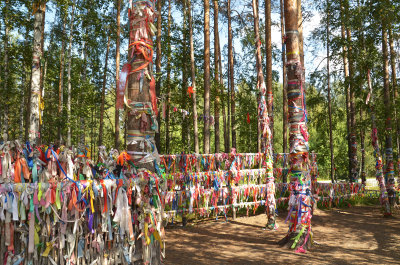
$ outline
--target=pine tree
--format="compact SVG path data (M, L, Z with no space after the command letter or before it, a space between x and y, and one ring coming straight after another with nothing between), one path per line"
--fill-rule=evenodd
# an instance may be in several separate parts
M203 143L204 153L207 154L210 152L210 30L209 26L210 20L210 11L209 0L204 0L204 118L204 136Z
M297 5L296 0L285 0L284 5L286 38L286 53L288 69L287 72L288 86L288 98L290 131L290 154L289 158L290 162L290 192L291 192L289 205L290 213L289 221L290 221L288 234L280 242L281 245L285 245L299 252L305 252L311 245L312 236L311 225L311 200L309 192L310 175L308 171L308 131L306 122L305 97L303 74L303 67L301 63L299 44L299 36L297 16ZM290 108L296 106L297 108Z

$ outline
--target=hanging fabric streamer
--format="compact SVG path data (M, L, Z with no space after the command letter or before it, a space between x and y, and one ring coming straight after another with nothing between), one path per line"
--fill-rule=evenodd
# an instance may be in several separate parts
M152 106L154 112L156 116L158 116L157 101L157 97L155 87L155 80L153 76L150 83L150 91Z
M131 64L128 63L124 65L121 71L118 86L117 98L116 107L118 109L123 109L124 101L124 97L128 79L129 74L131 70Z
M187 94L188 92L190 99L193 93L194 95L194 90L192 86L189 86L187 90Z

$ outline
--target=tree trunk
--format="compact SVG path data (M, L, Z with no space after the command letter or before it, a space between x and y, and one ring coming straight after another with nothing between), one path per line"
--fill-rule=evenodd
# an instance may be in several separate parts
M128 139L127 146L127 152L130 156L130 160L138 167L138 177L145 181L150 181L157 184L148 189L148 193L141 192L142 199L149 202L152 194L157 194L156 187L159 180L157 176L154 172L159 162L159 156L156 148L154 136L158 128L156 120L157 110L156 100L155 81L152 71L153 67L152 60L153 51L147 47L153 45L153 35L148 24L153 21L154 17L150 15L154 9L154 1L132 3L130 7L130 15L129 19L130 29L130 37L129 44L136 43L136 46L130 45L128 60L132 67L128 78L128 96L129 106L131 110L128 115L127 134ZM144 240L140 239L136 241L136 252L142 255L142 264L161 264L161 258L160 247L157 240ZM161 208L156 213L155 207L147 204L141 204L140 213L140 225L135 225L135 231L143 234L147 232L147 226L150 222L151 216L157 216L157 222L160 222ZM160 234L161 231L155 227L154 233ZM142 39L146 39L146 43L143 43ZM145 173L147 169L151 173ZM145 21L144 25L141 21Z
M348 152L348 159L349 163L348 165L349 179L351 176L351 170L352 166L351 159L351 141L350 137L351 133L350 112L350 93L349 70L348 57L347 46L344 44L342 48L343 50L343 59L344 71L346 95L346 120L347 130ZM344 1L347 1L345 0L340 0L340 6L341 12L340 10L341 26L341 35L342 41L346 41L346 35L345 16L345 12Z
M228 59L230 70L229 68L229 73L231 100L231 114L230 112L231 120L232 144L232 147L236 148L236 134L235 103L235 96L234 67L233 46L233 35L232 31L231 12L231 0L228 0L227 4L228 26Z
M286 68L285 39L285 35L284 14L284 7L283 0L280 0L280 10L281 28L282 50L282 62L283 92L283 153L287 154L287 129L288 117L287 96L287 89ZM287 181L287 176L285 173L283 177L283 182L286 183Z
M229 151L229 143L228 124L228 120L226 116L226 111L225 106L226 108L225 101L226 98L224 89L225 91L223 76L222 58L221 53L221 44L219 34L218 35L218 42L219 70L219 76L220 86L219 93L220 91L221 104L223 120L223 124L224 142L224 150L227 154Z
M288 234L280 242L280 244L296 250L296 252L305 252L311 245L312 238L311 223L311 198L308 191L310 188L310 175L308 171L308 132L306 120L304 81L299 49L299 37L297 15L297 7L296 0L285 0L284 5L286 37L287 37L286 44L287 49L286 51L288 71L287 72L288 86L288 101L289 111L290 133L290 154L289 158L290 162L290 184L289 221L290 221Z
M332 113L331 98L330 77L330 53L329 49L330 41L330 35L329 26L330 26L329 22L330 16L329 2L328 0L326 1L327 9L327 23L326 25L327 41L326 45L327 49L327 86L328 106L329 126L329 130L330 152L330 158L331 166L330 175L332 183L334 183L334 155L333 142L332 121Z
M378 130L377 132L375 113L374 106L372 103L370 109L371 113L372 131L371 139L372 145L374 149L374 154L376 161L376 179L377 179L380 192L380 201L383 208L384 214L385 216L389 216L392 214L391 209L386 192L385 182L383 174L383 167L382 158L379 146ZM370 75L370 71L368 68L367 81L368 79L369 95L373 96L372 91L372 87ZM368 100L367 103L368 105Z
M70 147L71 145L71 98L72 94L71 79L72 56L71 54L72 52L73 29L74 18L75 6L76 0L74 0L72 8L71 18L70 25L69 45L68 50L68 82L68 88L67 109L67 146Z
M386 182L386 186L390 205L393 206L395 202L396 191L395 188L394 170L393 157L393 151L392 140L391 127L392 125L391 120L392 116L391 111L392 106L390 96L389 70L388 42L387 33L387 25L385 19L383 19L382 24L382 50L384 66L383 70L384 84L384 100L386 123L386 138L385 142L386 156L386 170L385 174Z
M62 142L62 132L61 134L62 128L62 122L63 102L63 89L64 69L64 65L65 59L64 61L65 47L65 36L66 20L67 19L63 18L62 33L62 42L60 58L60 63L59 84L59 92L58 113L58 127L57 125L58 131L58 140L60 141L60 145Z
M43 102L44 100L44 89L45 73L47 65L47 61L45 58L45 64L43 68L41 64L40 79L40 101ZM43 28L41 31L41 53L43 57L44 55L44 40L45 34L44 30L45 24L45 12L42 17L42 22L41 24ZM39 134L43 136L42 129L43 111L42 107L44 107L42 103L39 107ZM42 137L38 138L38 143L41 144L41 141ZM42 59L41 62L42 64Z
M98 145L99 147L103 145L103 130L105 102L105 94L107 79L108 60L110 45L110 35L108 35L107 47L105 61L103 75L103 80L101 98L101 103L100 116L100 120L99 125L100 123L99 132L99 138Z
M18 137L22 140L23 139L24 127L24 114L25 102L24 97L25 99L26 81L26 73L23 73L21 77L21 95L20 110L19 119L20 129L20 137Z
M166 82L167 86L166 115L166 119L165 123L166 129L165 151L165 155L170 153L170 147L169 149L170 143L170 101L171 79L171 25L172 21L171 16L171 0L169 0L168 3L168 20L167 25L168 23L167 33L168 37L167 46L167 77Z
M358 176L358 172L357 168L358 164L357 155L357 145L356 122L355 99L354 75L354 62L352 52L352 42L351 31L350 26L346 28L348 46L348 50L349 72L349 79L350 101L350 141L351 149L350 166L351 164L350 173L350 182L357 182ZM348 5L348 1L346 4L346 14L349 10Z
M220 117L220 94L221 86L219 78L219 68L220 64L219 49L220 45L219 44L219 36L218 19L219 13L218 0L213 0L214 6L214 71L215 87L216 95L214 105L214 117L215 121L214 125L215 137L215 153L220 153L220 123L219 125Z
M366 185L366 180L365 163L365 153L366 155L365 148L365 127L363 126L361 126L360 132L361 150L361 176L362 184ZM363 114L362 107L360 107L360 123L364 122L363 121Z
M183 14L182 37L182 52L183 56L182 67L182 77L181 104L181 108L185 111L187 108L187 101L188 77L187 56L187 40L188 36L187 31L187 10L188 12L186 0L183 0ZM182 121L181 132L181 136L183 147L182 151L186 153L190 153L190 148L188 145L188 134L189 130L188 125L188 118L189 117L185 116Z
M396 63L397 55L396 57L396 52L394 47L393 32L392 32L393 27L391 25L389 28L389 34L390 56L391 70L392 86L393 106L397 106L396 103L398 95L397 84ZM396 107L393 108L394 112L394 122L396 127L395 134L396 140L397 160L399 163L400 159L400 141L399 137L400 133L400 124L397 115L397 111ZM400 177L398 180L398 184L400 184ZM397 175L400 176L400 170Z
M195 154L199 154L200 150L199 149L198 125L198 121L197 120L198 116L197 112L197 108L196 93L197 95L196 86L196 81L195 64L194 51L193 30L193 19L191 13L192 11L191 0L188 0L189 20L189 29L190 45L190 49L191 71L191 77L193 92L192 96L193 104L193 118L194 134L194 138Z
M204 153L207 154L210 152L210 30L209 26L210 20L210 11L209 0L205 0L204 3L204 137L203 143Z
M300 57L301 63L303 67L305 66L304 61L304 57L303 32L303 21L301 5L301 0L297 0L297 6L298 14L297 16L298 22L299 39L299 43ZM304 68L303 71L305 71Z
M157 31L156 40L157 44L156 51L157 49L156 60L156 78L157 76L156 85L156 90L157 98L159 98L161 94L161 75L162 77L161 67L162 51L161 46L162 18L162 12L161 12L163 1L157 1L157 10L159 11L157 17ZM160 130L156 133L155 138L157 149L157 150L161 150L161 137ZM161 118L160 120L161 115L157 115L157 121L160 126L161 123Z
M40 62L42 55L41 38L42 32L40 31L44 30L44 26L42 25L43 17L45 13L46 3L41 3L40 6L34 15L34 34L33 47L32 66L31 89L30 102L29 109L30 107L29 124L29 140L33 146L34 145L37 144L40 137L39 132L39 115L40 93Z
M83 84L86 84L87 80L87 42L86 37L83 43L83 49L82 47L83 53L83 65L84 63L82 74L82 78ZM86 130L85 131L86 123L87 123L86 118L89 117L85 114L80 116L80 130L81 128L80 135L80 144L82 148L85 146ZM82 89L80 99L80 105L86 104L85 103L85 99L86 91ZM87 30L85 30L85 35L87 34ZM84 110L85 112L85 108L83 108Z
M266 101L269 95L265 95L268 91L265 82L262 67L261 44L259 30L259 18L257 0L252 0L253 13L254 19L254 25L256 48L257 74L257 87L261 94L259 102L259 115L258 119L260 124L262 139L262 152L266 154L266 161L263 166L266 170L266 183L267 187L266 198L266 211L268 219L267 228L271 229L275 229L275 210L276 206L275 201L275 186L273 174L273 164L272 141L272 134L271 130L268 110Z
M120 37L121 31L120 20L121 4L121 0L116 0L117 12L116 23L117 21L116 52L116 96L117 94L119 81L120 61ZM120 149L120 113L118 108L116 108L115 111L115 131L114 148L118 150ZM157 61L158 59L158 48L159 50L158 45L157 48ZM161 16L161 12L160 11L159 17ZM159 82L157 82L158 87L159 86ZM160 33L162 31L158 29ZM161 0L160 3L159 5L161 5ZM158 10L162 10L160 9L158 8Z
M8 94L8 78L9 80L8 71L9 62L8 53L8 48L9 28L9 24L7 16L9 2L5 0L4 17L4 23L5 27L4 34L4 64L3 68L4 74L3 85L4 85L2 94L4 95L1 103L3 107L3 114L0 120L0 123L3 119L3 128L1 128L0 127L0 131L1 133L1 129L3 129L3 133L4 134L0 135L0 140L2 137L4 141L7 141L9 134L9 112L9 103L6 99Z
M272 153L274 150L274 124L273 103L273 99L272 76L272 53L271 30L271 0L265 0L265 29L266 51L266 72L267 78L266 77L267 98L267 102L268 112L270 124L269 124L271 132L272 146Z

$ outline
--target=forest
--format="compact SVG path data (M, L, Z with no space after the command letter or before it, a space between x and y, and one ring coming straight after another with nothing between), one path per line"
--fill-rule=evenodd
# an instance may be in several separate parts
M29 118L33 108L38 107L40 121L39 142L88 147L92 154L96 154L99 146L124 150L126 146L127 109L121 111L115 108L117 85L122 67L128 56L129 25L127 15L128 1L59 0L55 1L6 0L1 2L0 60L0 114L3 139L19 139L25 142L29 137ZM375 175L374 149L371 143L371 116L376 115L376 126L384 160L392 160L388 171L397 171L399 143L398 96L397 73L399 65L399 1L351 0L312 1L303 0L299 17L300 40L305 43L300 52L305 64L305 85L310 151L318 152L318 168L321 179L345 179L353 181ZM160 0L156 2L160 11L154 24L154 71L159 114L157 118L160 129L156 137L158 150L162 154L230 152L233 146L239 152L246 153L262 151L257 114L259 93L257 86L256 38L254 31L252 1L215 0L205 9L204 1L192 0ZM262 68L271 102L269 114L273 121L273 153L287 153L289 140L285 88L285 45L283 1L257 1L258 7ZM34 49L35 29L41 27L39 58ZM39 90L33 90L35 68L40 73ZM37 93L40 106L33 106L30 102L32 93ZM42 21L34 20L40 11ZM368 88L368 75L372 85Z
M286 264L303 259L303 263L322 264L398 263L398 224L400 180L400 123L398 86L400 1L379 0L251 0L247 1L227 0L96 0L5 0L0 3L0 137L0 264L110 264L259 264Z

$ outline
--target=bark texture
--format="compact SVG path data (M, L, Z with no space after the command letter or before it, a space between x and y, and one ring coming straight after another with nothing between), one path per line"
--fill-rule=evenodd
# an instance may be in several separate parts
M29 140L33 146L34 145L37 144L40 137L39 128L39 107L41 99L40 90L40 77L41 69L40 62L42 55L42 44L41 42L42 30L44 30L43 19L46 7L46 3L42 3L34 15L34 30L33 49L32 66L31 89L30 101L29 130Z
M228 0L227 4L228 26L228 57L229 71L230 93L230 98L231 110L230 117L232 140L232 147L236 148L236 135L235 102L235 92L234 69L234 62L233 43L233 39L231 11L231 0Z
M118 90L119 77L120 67L120 35L121 31L120 20L121 4L121 0L116 0L117 12L116 23L117 21L116 44L116 88L115 93L117 96ZM118 150L119 150L120 146L120 116L118 107L115 110L115 131L114 148Z
M171 25L172 21L171 12L172 5L171 4L171 0L169 0L168 3L168 11L167 32L168 39L167 44L167 67L166 65L167 75L166 82L167 88L167 92L165 122L165 154L169 154L170 152L170 147L169 149L170 143L170 101L171 79L171 29Z
M215 121L214 125L215 147L215 154L220 152L220 115L220 91L219 68L220 63L219 52L219 32L218 21L219 11L218 0L213 0L214 8L214 77L215 91L216 95L214 105L214 117Z
M392 213L388 198L386 194L387 189L386 188L385 181L383 173L383 165L381 153L379 145L378 131L376 125L376 117L374 108L374 104L370 104L371 120L372 133L371 134L371 142L374 149L374 154L376 162L376 178L378 182L380 194L380 201L384 212L384 216L390 216ZM369 95L373 97L373 90L370 75L370 70L368 70L367 81L368 79ZM368 105L368 100L367 103Z
M192 97L193 105L193 116L194 138L194 149L196 154L199 154L200 150L199 149L198 125L197 119L198 117L197 110L197 106L196 93L197 95L196 86L196 81L195 64L194 51L193 30L193 19L191 13L192 11L191 0L188 0L189 18L189 30L190 46L190 50L191 72L191 79L193 91Z
M210 10L209 1L205 0L204 3L204 120L204 130L203 134L204 136L203 145L204 153L207 154L210 152L210 26L209 28L210 20Z
M386 121L385 140L386 168L385 174L386 186L388 194L390 205L393 206L395 202L396 193L395 186L394 170L393 157L392 134L392 121L391 123L392 115L392 102L390 96L389 70L389 63L387 29L387 23L384 18L382 25L382 51L384 66L383 65L384 89L384 100Z
M342 52L344 71L345 84L346 102L346 125L347 127L348 155L349 162L348 164L349 176L350 179L351 173L351 141L350 136L351 132L350 117L350 95L349 72L348 55L348 51L347 47L344 43L342 47ZM343 3L347 0L340 0L340 4L341 36L342 40L346 40L346 36L345 15L345 3Z
M287 135L288 127L287 129L288 121L288 117L287 96L287 84L286 53L285 48L286 50L285 37L284 12L284 5L283 0L280 0L280 18L281 28L282 50L282 75L283 81L282 79L283 89L283 153L287 153ZM283 177L283 182L286 183L287 181L287 177L285 173Z
M274 124L273 103L273 99L272 76L272 53L271 30L271 0L265 0L265 34L266 56L266 74L267 104L269 120L269 126L271 131L272 147L272 153L274 150L273 146L274 132Z
M287 235L280 242L281 245L285 245L297 252L305 252L311 245L312 238L311 223L311 200L310 185L311 179L309 169L308 138L309 138L306 120L305 97L303 69L301 62L299 48L299 36L297 16L297 4L295 0L285 0L284 7L285 16L286 42L286 47L288 86L288 104L289 108L290 142L290 153L289 157L290 163L290 183L289 188L290 192L289 209L289 230Z
M330 42L329 22L330 17L329 2L328 0L326 1L327 9L327 23L326 27L327 39L326 48L327 46L327 86L328 106L329 128L330 153L331 168L330 173L331 182L334 183L334 151L333 147L332 120L332 112L331 97L330 76L330 52L329 48Z
M67 146L70 147L71 145L71 102L72 94L71 77L72 57L72 46L74 22L74 15L75 11L76 1L74 0L72 8L71 18L70 25L68 55L67 54L68 64L68 74L67 72L68 78L68 87L67 108Z
M59 89L58 93L59 97L58 108L58 139L61 144L62 140L62 122L63 102L63 91L64 83L63 85L64 77L64 67L65 59L64 61L65 49L65 31L66 25L65 18L63 18L62 33L62 41L60 57L60 63L59 84Z
M102 146L103 142L103 125L104 121L105 101L106 87L107 75L108 61L110 46L110 34L108 38L107 45L106 54L104 67L103 74L103 80L101 98L100 118L99 127L99 138L98 145L99 147Z
M259 114L258 121L260 125L262 140L262 152L266 154L266 160L263 166L266 170L266 212L268 219L267 228L271 229L275 229L275 210L276 206L275 199L275 186L273 172L272 131L271 131L269 115L267 105L268 105L267 100L269 95L265 82L262 67L261 46L259 30L259 17L257 0L252 0L254 22L254 26L256 45L257 76L257 86L261 96L260 97L258 111Z

